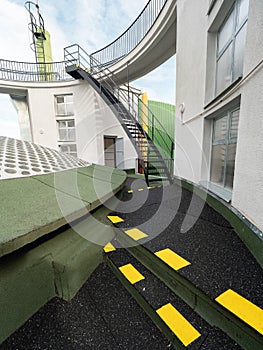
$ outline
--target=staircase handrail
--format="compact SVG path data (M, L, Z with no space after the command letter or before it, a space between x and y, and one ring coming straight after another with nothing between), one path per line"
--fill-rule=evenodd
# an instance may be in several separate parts
M141 126L138 121L133 115L137 116L139 108L138 104L134 102L131 105L130 101L129 94L120 88L121 85L117 78L107 66L102 70L96 71L95 67L100 67L100 62L91 57L86 51L77 44L74 44L64 48L64 59L67 65L75 65L91 74L95 78L99 81L100 84L110 90L111 93L121 101L125 107L125 102L129 108L130 115L129 115L134 123ZM172 159L173 146L174 142L164 127L158 119L150 110L147 105L143 104L147 111L147 114L150 113L161 128L171 141L171 149L161 134L160 135L167 147L167 149L170 149L170 154L165 156ZM150 138L146 131L141 127L142 132L144 137L147 141L147 146ZM92 66L90 65L91 60L97 64ZM136 109L134 108L134 104L138 108ZM117 90L117 96L115 95Z
M46 63L26 62L15 61L13 60L0 59L0 80L23 81L31 82L59 81L72 80L72 78L67 74L65 70L65 66L66 62L64 61ZM44 73L39 67L46 67Z
M131 25L118 37L113 41L104 47L94 52L90 56L91 58L101 63L101 67L105 67L107 65L112 65L125 56L130 52L139 44L149 31L157 20L165 5L168 0L149 0L145 7Z

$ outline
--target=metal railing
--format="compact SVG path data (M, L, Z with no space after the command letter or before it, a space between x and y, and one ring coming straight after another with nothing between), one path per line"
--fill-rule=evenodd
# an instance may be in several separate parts
M97 62L95 61L100 62L101 68L111 65L119 60L125 56L135 48L142 40L146 35L153 25L157 19L165 5L168 0L150 0L142 11L136 19L125 32L121 35L114 41L103 48L95 52L90 55L91 59L91 67Z
M65 62L37 63L33 63L12 61L0 59L0 80L24 81L29 82L41 82L71 80L73 79L66 73L65 66Z
M151 133L157 133L160 140L162 140L162 145L158 144L155 144L163 158L166 160L169 169L171 170L172 158L173 160L174 143L173 139L169 136L166 130L158 119L142 101L140 98L137 103L132 99L128 87L124 90L122 87L116 76L112 73L110 69L106 67L102 70L99 62L85 52L77 43L64 49L64 59L66 63L66 66L75 66L89 73L99 82L101 91L104 87L106 89L118 99L126 108L129 113L128 116L134 124L140 125L142 136L147 142L147 148L150 149L149 144L149 140L151 140ZM147 127L143 128L139 122L138 117L139 114L144 116ZM116 104L119 114L124 114L120 104ZM146 128L151 131L147 134Z

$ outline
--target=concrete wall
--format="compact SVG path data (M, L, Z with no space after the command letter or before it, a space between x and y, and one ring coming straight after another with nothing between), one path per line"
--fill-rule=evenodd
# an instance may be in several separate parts
M206 20L206 13L204 9L207 5L207 0L193 1L185 1L179 0L177 3L177 50L176 65L177 69L176 76L176 106L177 108L175 130L176 130L175 139L176 158L175 167L176 174L182 177L190 180L196 182L200 179L202 152L202 146L203 124L201 120L192 119L203 109L205 89L206 46L206 38L205 34L207 29ZM185 104L185 111L182 117L184 124L181 123L181 115L179 111L179 105Z
M203 185L210 179L210 173L212 132L212 118L235 105L240 105L240 110L238 136L233 188L231 204L259 228L263 230L262 206L263 186L263 143L262 139L263 123L262 115L263 107L263 99L262 90L263 76L262 65L251 73L254 68L261 62L263 55L263 2L259 0L250 0L244 58L243 79L216 98L215 93L216 59L216 36L219 28L235 0L217 0L208 15L209 1L205 0L196 1L186 0L177 0L177 38L176 117L175 138L176 142L175 159L175 175ZM180 105L184 103L185 111L181 113Z
M247 216L253 222L263 230L263 205L262 203L263 193L263 100L262 85L263 87L263 71L262 66L253 73L243 86L241 98L241 109L239 125L238 145L236 157L236 172L232 202L234 206ZM248 74L263 58L263 1L259 0L255 0L250 3L249 17L247 33L246 50L244 62L244 76Z
M101 97L86 81L68 81L67 82L33 83L24 83L4 82L5 86L0 86L0 91L11 94L18 95L20 90L27 96L28 103L32 138L34 143L55 149L59 149L58 144L58 131L56 117L55 95L73 94L74 112L74 116L65 117L65 119L75 119L76 131L76 141L78 153L78 157L93 163L104 165L104 136L112 136L123 139L124 149L124 161L118 167L126 169L131 168L135 168L135 161L137 155L133 146L114 114Z

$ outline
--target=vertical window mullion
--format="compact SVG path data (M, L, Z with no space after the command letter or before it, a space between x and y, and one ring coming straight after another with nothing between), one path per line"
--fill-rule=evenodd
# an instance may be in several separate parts
M237 29L238 11L238 5L240 0L236 0L235 2L234 11L234 23L232 37L232 56L231 61L232 59L231 66L231 82L233 82L234 78L234 70L235 54L236 36Z
M232 113L228 112L227 121L227 127L225 141L225 149L224 166L223 184L222 184L224 188L226 184L226 174L227 168L228 150L230 137L231 123L231 114Z

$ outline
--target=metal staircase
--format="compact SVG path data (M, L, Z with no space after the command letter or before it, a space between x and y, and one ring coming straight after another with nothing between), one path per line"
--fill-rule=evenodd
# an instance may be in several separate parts
M79 45L75 44L65 48L64 53L67 73L76 79L84 79L99 93L114 113L133 144L137 152L139 161L139 165L142 169L147 183L160 180L172 183L173 181L172 177L173 151L174 146L173 141L169 136L159 121L142 101L138 104L130 99L129 89L121 88L116 78L108 68L101 69L101 64L89 56ZM158 134L159 144L155 144L152 140L151 136ZM138 111L143 115L144 123L141 124L138 119Z

